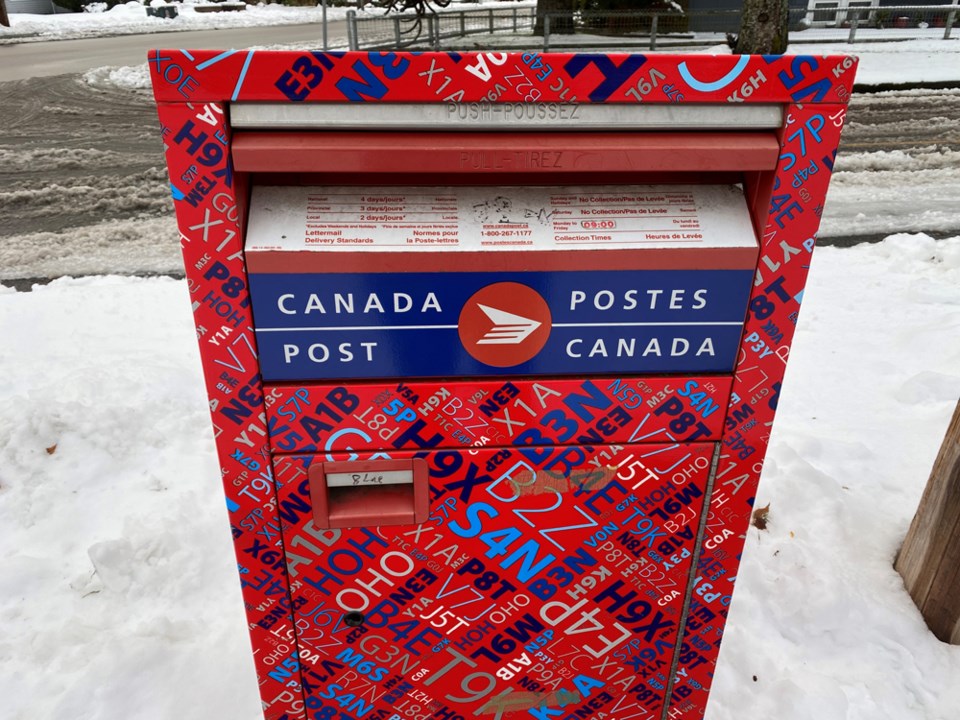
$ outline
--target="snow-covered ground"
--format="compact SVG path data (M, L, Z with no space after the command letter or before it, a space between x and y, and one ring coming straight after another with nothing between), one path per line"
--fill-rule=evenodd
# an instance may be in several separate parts
M898 231L954 232L960 223L960 153L943 146L921 146L902 151L846 152L838 155L820 230L821 237L882 235ZM960 132L960 117L943 117L944 134ZM882 94L868 98L870 102L883 102ZM960 94L959 89L944 92Z
M844 41L807 43L805 33L794 33L788 50L788 54L805 55L846 54L856 55L859 59L856 80L857 85L867 86L960 81L960 30L950 40L923 38L885 42L859 42L851 44Z
M906 84L921 82L937 82L960 81L960 28L951 40L933 39L918 39L888 42L865 42L850 44L844 42L807 44L802 41L803 33L797 33L792 36L794 41L789 48L790 54L853 54L860 58L856 79L858 85Z
M305 24L319 22L322 16L318 7L290 7L277 4L249 5L245 11L211 12L197 12L195 8L198 3L192 0L177 4L178 16L172 19L148 17L143 2L132 0L107 11L99 12L67 13L52 15L22 14L14 13L10 15L11 25L8 29L0 25L0 42L6 39L21 42L25 40L54 40L87 38L109 35L150 33L292 24ZM348 8L328 7L328 21L344 20ZM167 4L160 0L159 5Z
M151 720L261 717L185 282L164 278L96 277L60 280L24 293L0 286L0 692L3 720ZM960 391L960 237L937 242L924 235L894 235L878 245L817 249L757 502L771 505L768 530L750 530L712 697L708 720L776 717L780 720L956 720L960 715L960 648L943 645L927 631L892 566ZM826 225L833 208L860 208L846 221L865 224L894 200L914 207L899 227L954 227L960 186L960 159L955 152L935 147L908 154L865 152L841 154L827 204ZM152 218L89 226L50 238L36 274L55 275L62 255L88 253L94 268L132 271L154 262L138 253L176 245L172 220ZM861 55L861 83L960 80L960 43L916 40L909 43L794 46L791 51L814 54L852 52ZM60 33L107 33L123 27L120 10L98 16L13 16L15 31ZM87 82L134 87L145 83L145 67L92 70ZM251 8L243 13L191 14L200 22L273 22L281 9ZM125 245L124 256L103 258L106 231L140 237L143 245ZM170 28L175 21L147 21L131 14L131 27ZM957 118L944 118L944 133L955 132ZM889 216L874 228L892 232Z
M106 12L47 15L11 14L11 28L0 27L0 43L39 40L85 38L106 35L152 33L203 29L320 23L322 10L318 7L290 7L274 4L249 5L244 12L203 13L195 11L196 0L187 0L177 5L180 15L172 20L146 17L143 5L137 0L131 0ZM841 32L835 42L805 42L813 34L827 32L819 30L795 32L788 52L792 54L856 54L860 60L857 76L858 85L871 85L960 81L960 29L951 40L938 39L942 31L930 29L925 37L887 42L846 43ZM532 38L499 33L495 35L472 35L469 40L480 45L487 43L500 47L530 48ZM730 53L726 44L716 44L716 34L702 36L703 45L698 48L672 48L674 52ZM126 82L147 86L146 63L127 70ZM462 3L462 9L473 10L488 7L503 9L506 5L498 0L484 0L478 3ZM347 9L331 7L327 10L330 22L344 19ZM584 36L583 42L611 42L608 51L617 51L616 39ZM530 0L506 4L511 8L531 7L534 3ZM359 16L380 17L383 10L371 10ZM101 75L115 68L99 68ZM152 0L163 5L166 0Z
M21 293L0 289L0 472L0 695L7 720L160 720L259 719L260 712L185 281L100 277L62 280ZM960 237L942 241L900 234L876 245L817 249L758 500L771 508L768 530L750 530L708 716L712 720L777 717L782 720L956 720L960 706L960 648L943 645L927 631L891 563L909 523L960 391Z
M196 12L196 6L206 4L201 0L185 0L176 4L180 14L174 19L148 18L140 0L131 0L104 12L48 15L10 14L11 28L0 27L0 43L40 40L86 38L107 35L151 33L220 28L319 23L322 15L321 7L290 7L262 2L241 12ZM792 33L793 43L788 51L793 54L857 54L861 60L857 80L859 84L870 85L924 81L931 82L960 80L960 29L955 30L951 40L942 40L943 30L939 28L898 30L896 37L910 38L891 42L877 42L881 38L890 37L893 30L878 31L867 28L857 31L861 42L850 44L846 42L848 31L843 29L816 28ZM536 4L533 0L506 3L501 0L484 0L477 2L454 0L450 10L530 8ZM523 35L513 38L503 32L492 36L474 35L469 37L471 42L507 47L514 43L518 49L531 47L531 38ZM702 33L688 36L700 41L707 52L729 52L721 35ZM610 43L609 51L617 50L615 37L577 36L582 43ZM327 12L330 23L346 18L347 8L329 6ZM384 12L371 6L370 10L357 12L359 17L380 17ZM165 5L167 0L150 0L153 5ZM676 48L672 51L689 52L689 48ZM562 40L568 43L578 40L567 37ZM666 35L660 42L668 42Z
M89 38L99 36L279 25L320 23L323 18L319 0L315 7L295 7L263 2L255 5L248 5L244 11L208 12L197 12L196 7L211 4L202 0L185 0L175 3L168 3L164 0L150 0L152 6L175 5L179 15L172 19L148 17L143 3L138 0L130 0L107 11L45 15L10 13L11 27L0 26L0 44L6 39L15 41ZM327 21L332 22L345 19L348 7L333 7L327 7ZM464 4L463 9L472 10L486 7L503 8L504 4L495 0ZM383 15L383 10L371 8L366 11L358 11L358 17L377 17ZM509 7L522 7L534 5L530 0L525 2L511 3Z

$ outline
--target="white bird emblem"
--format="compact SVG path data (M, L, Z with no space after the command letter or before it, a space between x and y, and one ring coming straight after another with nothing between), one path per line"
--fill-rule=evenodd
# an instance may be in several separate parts
M483 311L494 324L492 328L481 339L477 341L477 345L492 344L506 344L517 345L521 343L540 326L541 322L510 313L478 303L478 307Z

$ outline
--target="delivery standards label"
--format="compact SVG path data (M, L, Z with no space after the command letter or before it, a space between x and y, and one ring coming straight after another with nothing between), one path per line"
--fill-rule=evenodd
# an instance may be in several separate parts
M250 274L251 295L263 378L271 380L557 374L729 372L734 367L753 270L645 270L625 271L390 273Z
M532 249L583 248L745 247L756 243L741 189L727 185L698 186L664 185L660 186L538 187L446 187L382 187L366 188L257 186L253 190L246 252L320 250L379 251Z

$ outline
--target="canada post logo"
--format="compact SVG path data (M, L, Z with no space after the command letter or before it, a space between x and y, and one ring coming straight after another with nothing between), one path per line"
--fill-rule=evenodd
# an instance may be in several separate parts
M458 319L458 334L463 347L475 359L489 366L501 368L517 366L535 357L542 349L549 338L552 327L552 319L549 306L541 295L528 286L513 282L501 282L486 286L475 293L465 302Z
M736 362L754 269L737 270L562 271L322 273L252 273L249 280L262 377L271 381L302 381L312 379L469 377L492 375L549 375L729 372Z

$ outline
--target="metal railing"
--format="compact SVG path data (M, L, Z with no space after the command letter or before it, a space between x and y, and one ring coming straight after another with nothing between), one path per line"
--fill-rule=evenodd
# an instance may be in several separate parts
M576 14L571 28L568 16L549 16L544 18L543 50L610 45L620 47L642 47L652 50L668 46L701 45L726 42L729 35L736 35L739 31L741 13L739 9L677 12L653 11L639 11L627 13ZM793 8L789 12L790 42L799 44L807 42L845 42L899 40L916 38L949 39L960 9L957 5L925 5L919 6L863 7L820 9ZM565 21L566 33L558 34L552 30L560 19ZM590 35L594 41L592 46L583 40Z
M511 7L437 12L426 14L420 17L410 14L392 14L375 17L358 17L355 11L348 11L347 16L348 43L351 50L368 49L427 47L437 50L441 48L443 41L474 35L491 35L497 33L523 34L528 35L532 32L535 20L535 7Z
M723 43L739 31L741 10L595 12L578 12L571 15L545 15L542 19L542 37L532 34L537 21L534 7L515 7L446 11L417 16L410 14L392 14L373 17L358 17L354 10L347 13L348 42L351 50L365 49L464 48L457 40L474 35L476 48L509 47L502 39L503 35L526 37L530 41L515 48L520 49L542 45L543 50L590 48L643 48L651 50L669 47L700 46ZM790 42L794 44L826 42L864 42L889 40L950 38L960 10L957 5L924 5L918 6L819 8L791 8L790 13Z
M828 35L832 32L842 34L846 30L846 41L851 43L861 40L876 40L922 38L934 39L939 37L945 40L951 39L951 32L958 19L958 5L897 6L830 8L817 8L800 12L804 15L797 22L803 28L795 37L804 37L807 33Z

